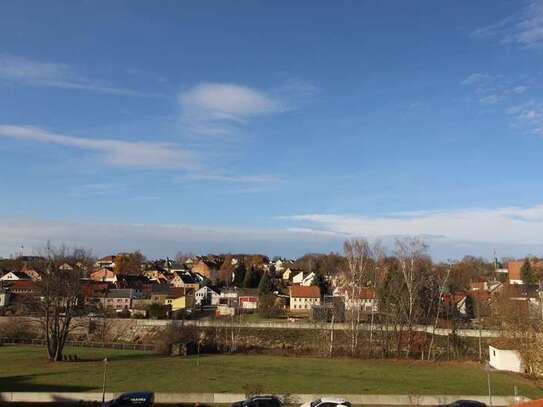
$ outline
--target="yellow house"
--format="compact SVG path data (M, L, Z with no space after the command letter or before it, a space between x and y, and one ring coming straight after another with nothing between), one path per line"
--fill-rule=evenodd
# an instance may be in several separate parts
M171 311L176 311L181 309L192 308L194 307L194 302L195 298L194 294L194 290L187 290L184 295L176 297L170 297L165 300L165 305L171 306Z

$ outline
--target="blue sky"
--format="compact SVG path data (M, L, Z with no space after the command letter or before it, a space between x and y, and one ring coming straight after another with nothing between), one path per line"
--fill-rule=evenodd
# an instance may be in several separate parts
M151 256L173 255L176 251L260 251L268 254L299 255L306 251L336 251L345 237L364 236L391 241L394 236L425 235L435 256L442 258L473 254L490 257L495 247L500 255L542 254L543 242L543 190L541 186L543 134L543 1L451 1L445 2L341 1L311 1L164 1L159 4L141 1L80 2L56 1L2 2L0 11L0 255L9 255L24 243L27 251L37 250L46 240L93 247L98 254L141 248Z

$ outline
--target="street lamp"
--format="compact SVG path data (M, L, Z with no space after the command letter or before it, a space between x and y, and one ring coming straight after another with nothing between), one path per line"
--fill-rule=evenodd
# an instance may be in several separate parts
M105 399L106 383L106 379L107 367L108 361L106 356L103 361L104 365L103 378L103 382L102 401L102 406L106 405L105 404Z

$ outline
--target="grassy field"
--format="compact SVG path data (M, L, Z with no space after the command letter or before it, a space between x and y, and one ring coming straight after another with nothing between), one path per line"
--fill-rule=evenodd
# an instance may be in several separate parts
M5 346L0 348L0 391L101 391L104 356L108 358L108 391L149 390L157 392L245 392L246 386L260 386L264 392L279 393L441 394L487 394L486 374L480 366L474 363L437 363L390 361L361 361L357 360L243 355L208 355L200 357L198 366L196 357L186 358L172 358L145 352L92 349L67 349L67 353L77 354L81 361L77 362L51 363L46 360L44 348L35 347L19 347ZM513 395L513 386L517 384L520 394L533 398L543 397L543 389L537 387L535 383L517 375L491 372L493 393L499 395Z

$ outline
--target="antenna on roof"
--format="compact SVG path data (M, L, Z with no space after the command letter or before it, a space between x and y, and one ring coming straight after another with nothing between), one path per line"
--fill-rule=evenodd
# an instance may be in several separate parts
M493 253L495 269L496 271L499 268L498 261L496 253L496 251L497 250L493 249Z

